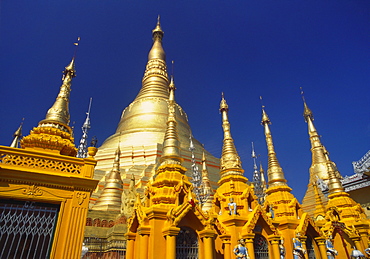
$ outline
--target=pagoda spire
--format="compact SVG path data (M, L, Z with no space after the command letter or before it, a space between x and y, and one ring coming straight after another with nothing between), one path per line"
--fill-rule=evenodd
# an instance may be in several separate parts
M302 211L300 209L300 205L297 200L291 192L292 189L287 185L287 180L285 179L283 170L278 161L274 148L271 131L269 126L271 122L262 104L262 124L264 128L268 153L268 167L267 171L268 179L268 187L266 191L266 195L264 205L269 209L271 216L274 220L279 221L292 220L297 223L297 221L301 216ZM291 227L294 229L293 224Z
M264 106L262 108L262 122L261 122L264 127L265 134L268 152L268 168L267 172L268 176L268 182L269 188L278 186L285 185L287 186L283 171L278 161L274 148L271 132L269 126L271 122L268 116L265 111Z
M203 149L202 156L202 193L201 198L202 210L204 211L208 211L212 208L213 196L213 192L210 181L208 173L208 171L206 163L206 156L204 151Z
M265 178L265 173L261 162L260 164L260 168L259 170L261 182L262 188L264 194L264 198L266 195L266 193L265 195L267 187L267 186Z
M344 192L344 189L340 180L337 176L336 171L337 173L337 169L333 166L333 162L330 159L327 153L326 154L327 164L329 179L328 184L329 194L332 194L340 192Z
M254 191L258 199L259 204L263 204L265 194L263 188L263 184L261 180L261 176L256 163L257 156L254 149L254 144L252 141L252 152L251 156L253 160L253 169L254 169L253 173L253 177Z
M71 88L72 80L76 75L75 64L75 58L74 56L68 66L66 66L63 72L62 82L63 82L56 100L53 105L48 111L44 120L39 123L48 122L55 122L64 125L69 125L70 120L69 107L69 101Z
M320 195L319 187L318 187L317 183L313 183L312 185L313 185L315 200L315 205L314 218L316 221L321 220L323 220L325 216L325 205L322 200L322 198ZM322 193L321 194L322 196Z
M313 123L314 117L312 112L307 105L305 98L303 94L302 87L301 89L302 98L304 106L304 111L303 115L306 122L308 126L308 131L311 145L312 159L312 163L310 169L310 175L311 181L316 180L316 176L323 180L328 180L328 173L326 165L327 160L325 155L327 152L320 140L320 137Z
M63 155L76 156L77 150L73 143L74 141L71 128L69 127L70 117L69 110L70 90L71 92L72 79L76 76L75 63L75 59L76 51L69 65L64 68L62 79L62 84L58 95L54 103L47 113L44 120L40 121L37 127L32 130L30 135L23 138L20 145L24 148L42 148L56 151ZM45 135L49 135L51 138L45 138ZM77 46L78 48L78 41L75 45Z
M193 187L193 191L196 195L198 200L202 203L200 196L201 196L202 192L202 177L197 165L196 162L194 151L195 151L195 147L193 143L192 137L192 133L190 131L189 140L189 150L191 153L192 180L191 180ZM172 80L171 78L171 82L172 84Z
M78 149L77 157L82 158L86 158L87 156L87 146L88 136L88 132L91 127L90 122L90 111L92 102L92 98L90 98L89 106L88 108L88 112L85 114L87 115L84 123L82 127L82 132L83 132Z
M123 189L123 184L120 173L120 147L118 146L116 151L112 170L107 176L105 185L101 195L92 209L94 210L113 211L121 211L121 201Z
M243 171L241 164L240 158L236 150L233 139L231 135L230 128L230 124L228 118L228 111L229 109L223 94L222 92L222 99L220 105L220 110L222 117L222 125L224 133L224 137L223 144L222 153L220 161L221 171L220 173L222 178L223 177L230 174L234 174L243 175Z
M176 87L175 86L173 77L171 77L171 82L169 86L169 104L168 106L169 112L163 146L163 151L161 159L161 164L166 164L171 163L180 164L183 160L180 154L180 144L177 129L176 113L175 108L176 104L175 99L175 91Z
M144 76L142 80L142 87L136 99L150 97L158 97L167 98L169 97L168 88L169 81L168 78L166 62L166 55L164 50L162 46L162 41L164 33L161 27L160 21L160 17L159 15L155 29L152 32L153 44L151 49L148 55L148 60L145 71Z
M19 148L20 141L22 137L22 131L24 118L23 118L21 123L20 125L13 135L14 138L13 139L12 143L11 143L10 147L15 148Z

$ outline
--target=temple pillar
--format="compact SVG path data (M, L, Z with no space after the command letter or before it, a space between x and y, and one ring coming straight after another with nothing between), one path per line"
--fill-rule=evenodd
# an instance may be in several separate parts
M199 237L203 239L204 247L204 259L213 259L214 257L214 251L213 238L215 234L213 230L209 229L205 229L199 232Z
M222 241L224 245L224 259L231 259L232 257L231 239L231 237L232 236L224 234L226 235L221 235L220 238Z
M134 250L136 234L137 233L129 232L126 235L127 239L126 254L126 259L134 259Z
M324 237L318 237L314 238L316 241L319 248L319 254L320 258L325 259L327 258L327 254L326 250L325 239Z
M272 253L272 258L277 259L281 258L280 257L280 251L279 247L280 237L276 236L272 236L269 240L271 244L272 251L271 255Z
M140 236L140 246L139 255L139 259L147 259L148 257L148 247L149 243L150 227L148 226L142 226L138 228L138 232Z
M361 239L361 242L364 248L367 248L370 240L369 237L368 233L369 231L369 226L367 225L364 226L363 224L359 225L355 225L355 227L359 234Z
M178 234L180 230L180 228L174 227L169 227L162 231L163 235L165 236L166 242L166 259L172 259L176 258L176 237Z
M250 259L255 259L254 248L253 239L255 235L256 234L246 234L248 235L243 235L243 237L245 240L246 246L248 250L248 252Z
M308 253L306 243L307 238L306 236L302 236L299 238L302 244L303 249L307 252L304 254L304 256L305 258L308 259Z
M352 237L351 239L354 243L357 250L359 250L363 252L365 248L362 244L361 239L358 235L357 237Z

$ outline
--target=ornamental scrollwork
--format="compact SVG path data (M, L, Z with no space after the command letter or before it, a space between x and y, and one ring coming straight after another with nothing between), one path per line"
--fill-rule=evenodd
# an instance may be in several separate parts
M79 192L78 191L76 195L78 203L79 205L83 205L82 204L87 197L87 194L85 193Z
M30 186L26 187L28 188L24 188L22 193L25 195L32 196L39 196L43 195L43 191L38 187L34 185Z

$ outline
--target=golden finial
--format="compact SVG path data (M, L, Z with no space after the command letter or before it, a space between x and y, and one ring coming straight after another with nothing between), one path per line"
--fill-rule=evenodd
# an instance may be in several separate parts
M206 158L205 154L204 145L203 143L202 159L202 172L207 172Z
M10 146L10 147L17 148L19 147L19 144L22 137L22 131L24 120L24 118L22 118L22 123L21 121L20 125L13 135L13 140Z
M220 111L221 113L224 109L227 113L228 111L228 106L224 97L224 93L223 92L221 93L222 97L220 105Z
M336 173L337 173L337 169L335 168L334 163L330 160L328 152L325 152L325 156L327 161L326 165L327 167L328 175L329 179L328 184L329 194L340 192L344 192L344 189L340 180L337 176Z
M75 65L75 59L76 51L78 47L79 37L78 42L74 43L76 47L73 58L72 59L68 66L66 66L63 72L62 82L63 81L61 88L60 86L60 91L53 106L49 109L44 120L39 123L50 122L55 122L60 123L64 126L68 126L70 121L69 108L68 109L69 103L69 98L71 89L72 79L76 76Z
M266 141L268 152L268 168L267 172L268 176L268 181L269 187L279 186L282 185L286 185L286 182L283 171L278 161L274 148L271 132L269 126L271 122L266 112L265 111L264 106L262 106L262 125L264 126L265 132Z
M69 104L72 80L75 76L74 57L70 63L63 72L62 83L59 93L52 107L48 110L44 120L40 121L37 127L34 128L28 136L24 137L21 141L22 148L38 148L47 149L59 152L62 155L72 156L73 157L77 155L77 149L74 144L73 131L69 126L70 119L69 108Z
M159 19L156 27L153 31L153 44L151 49L148 55L148 60L142 81L142 87L139 93L136 98L137 99L150 97L151 98L163 98L168 99L169 95L168 87L169 85L169 81L167 71L166 59L166 55L162 45L163 32L160 26Z
M163 36L164 33L161 28L160 19L160 15L158 15L157 19L157 23L155 29L154 28L152 32L153 36L153 40L155 41L156 40L161 40Z
M306 122L308 122L309 118L312 122L314 119L313 114L311 110L308 107L305 100L304 93L302 87L300 87L302 99L304 104L304 111L303 115L305 119Z
M107 175L105 185L100 197L92 208L94 210L98 210L111 211L109 210L117 211L121 211L121 206L122 200L121 200L123 189L123 183L121 178L120 169L120 146L119 143L115 152L115 156L111 172Z
M170 87L170 96L169 103L168 107L169 111L167 123L167 128L165 134L163 146L163 153L161 159L161 164L181 164L182 160L183 160L180 155L180 146L179 139L177 131L177 126L175 106L176 106L175 99L175 92L174 94L175 88L174 83L171 85L174 87Z
M222 94L222 99L220 105L220 110L222 118L222 125L224 133L224 137L223 144L222 153L220 161L221 167L221 172L222 177L230 174L234 174L243 175L243 170L241 166L241 162L235 147L233 139L231 135L230 126L228 119L228 106L223 93Z
M174 61L172 61L172 73L170 82L169 87L169 99L170 103L172 101L174 101L174 92L176 89L174 81L174 76L173 71Z
M265 125L270 125L272 124L267 114L266 113L264 108L266 107L263 104L263 100L261 95L260 97L261 104L262 110L262 119L261 124L263 125L267 124Z

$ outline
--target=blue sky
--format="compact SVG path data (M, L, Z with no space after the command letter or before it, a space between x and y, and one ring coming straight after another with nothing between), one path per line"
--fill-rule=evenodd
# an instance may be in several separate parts
M24 136L42 119L56 98L61 82L61 72L71 59L74 49L73 42L81 36L76 62L77 77L73 81L70 106L71 122L75 122L76 144L79 139L90 97L93 98L90 136L97 135L99 143L115 132L122 110L134 99L140 88L149 50L152 44L151 31L155 26L157 15L161 15L162 27L165 33L163 43L167 56L167 65L174 59L175 65L176 100L187 112L194 136L214 155L220 156L222 144L221 118L218 110L222 91L228 103L232 135L248 178L252 178L251 142L255 141L255 147L261 161L266 169L266 147L261 118L261 104L258 96L263 96L263 101L272 122L271 129L278 158L290 186L299 200L303 197L308 181L308 169L311 163L311 156L306 124L302 116L303 108L299 87L303 87L306 99L315 116L315 123L324 144L343 176L353 174L351 162L359 159L369 150L370 130L370 80L369 75L370 47L370 1L362 1L181 1L16 1L5 0L0 2L0 46L1 54L0 69L1 83L0 106L0 145L9 145L13 134L24 116Z

